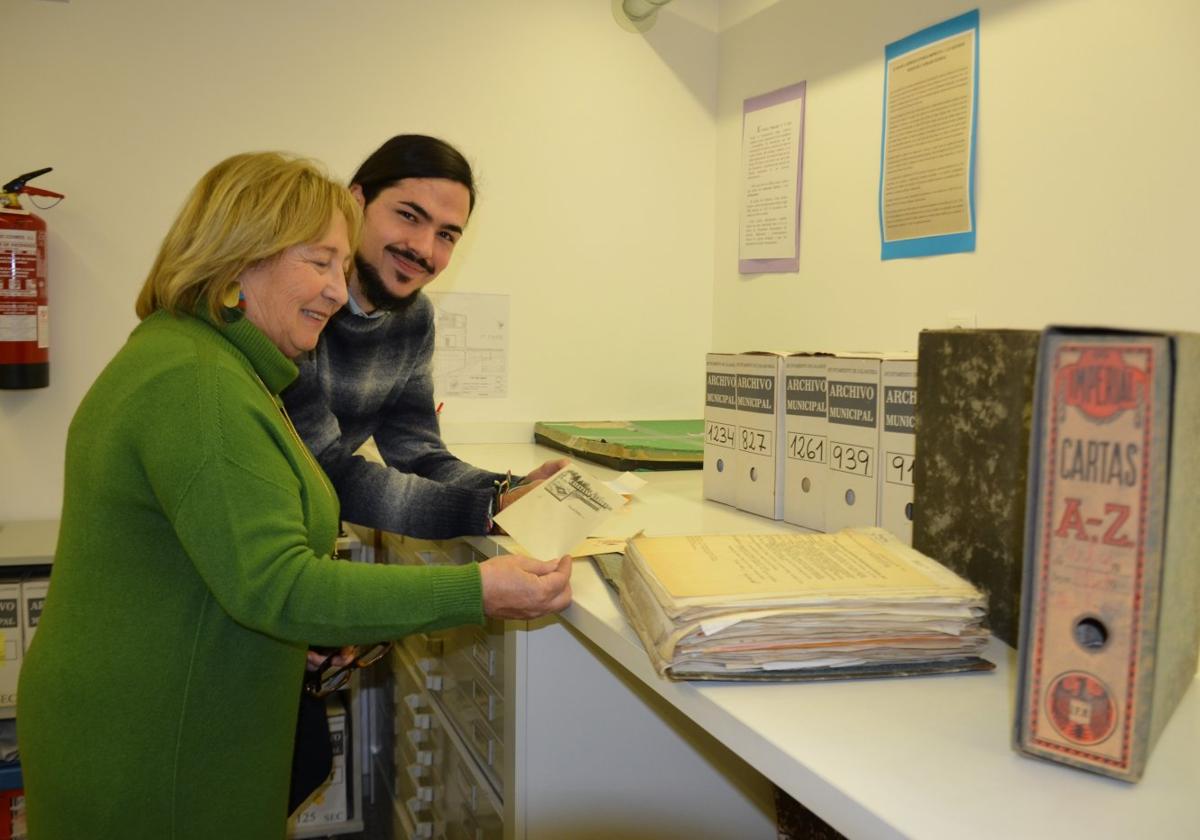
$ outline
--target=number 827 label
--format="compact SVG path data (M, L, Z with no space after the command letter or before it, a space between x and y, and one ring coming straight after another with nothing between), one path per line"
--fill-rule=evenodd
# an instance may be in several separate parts
M751 453L768 456L773 455L773 432L745 427L738 427L738 450Z

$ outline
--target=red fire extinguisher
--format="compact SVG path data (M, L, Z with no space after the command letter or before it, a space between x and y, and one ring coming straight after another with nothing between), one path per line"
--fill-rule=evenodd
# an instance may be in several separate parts
M25 185L27 181L51 171L49 167L18 176L0 188L0 389L27 389L47 387L49 383L49 357L48 302L46 268L46 224L43 219L22 207L19 198L21 194L62 199L62 194Z

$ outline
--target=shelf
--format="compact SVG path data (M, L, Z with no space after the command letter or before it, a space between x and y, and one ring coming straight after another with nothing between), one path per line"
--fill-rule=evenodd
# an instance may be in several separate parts
M11 790L18 789L23 787L23 779L20 764L15 761L10 763L0 763L0 790Z
M56 547L59 525L58 520L29 520L21 521L0 522L0 566L48 565L52 563Z

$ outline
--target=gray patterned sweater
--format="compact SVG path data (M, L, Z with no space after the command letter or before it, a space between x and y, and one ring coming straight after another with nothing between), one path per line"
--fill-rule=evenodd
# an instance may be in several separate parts
M327 325L316 349L299 364L299 379L282 395L295 427L334 484L342 504L342 519L418 538L438 539L487 533L494 482L505 476L474 468L450 454L441 439L433 401L431 366L434 338L432 303L423 295L409 309L369 319L342 308ZM372 435L387 467L353 454Z

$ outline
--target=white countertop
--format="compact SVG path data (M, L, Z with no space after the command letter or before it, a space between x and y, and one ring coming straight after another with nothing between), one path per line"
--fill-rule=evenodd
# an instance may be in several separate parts
M1132 785L1071 768L1020 756L1011 749L1016 684L1015 651L993 639L984 655L998 666L994 672L909 678L773 684L681 683L659 678L620 609L616 596L589 561L577 561L572 576L574 600L560 618L787 792L850 837L979 838L1180 838L1200 835L1200 690L1194 682L1155 747L1142 782ZM783 530L793 527L702 500L700 471L638 473L649 482L634 498L625 513L608 521L613 533L627 533L632 525L655 535ZM467 461L493 470L525 471L561 453L531 444L455 445L454 452ZM579 466L603 479L617 472L582 461Z

